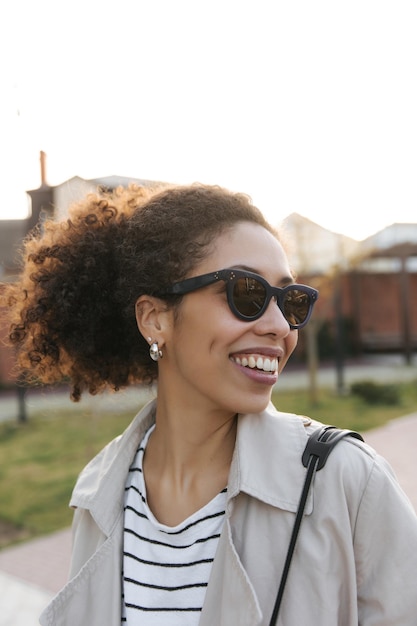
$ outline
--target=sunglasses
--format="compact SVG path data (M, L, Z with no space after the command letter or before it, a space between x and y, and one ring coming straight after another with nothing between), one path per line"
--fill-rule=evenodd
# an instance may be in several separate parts
M183 295L212 284L220 280L225 281L226 285L228 304L233 314L239 319L245 321L253 321L259 319L268 307L271 298L275 297L279 308L291 329L299 329L306 325L310 318L314 304L318 297L318 290L302 284L291 284L283 288L273 287L260 275L246 271L230 269L224 269L218 271L194 277L175 283L166 289L161 295Z

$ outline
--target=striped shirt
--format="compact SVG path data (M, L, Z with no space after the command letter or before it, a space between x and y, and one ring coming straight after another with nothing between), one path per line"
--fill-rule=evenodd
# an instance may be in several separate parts
M125 494L123 572L122 625L132 626L198 626L212 564L224 520L227 488L205 506L177 526L171 527L159 523L148 508L142 468L143 454L154 425L145 436L136 454L128 475Z

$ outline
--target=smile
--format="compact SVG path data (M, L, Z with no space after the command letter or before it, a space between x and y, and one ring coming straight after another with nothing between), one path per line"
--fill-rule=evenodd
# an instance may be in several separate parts
M238 357L230 357L232 361L241 366L260 370L267 372L275 372L278 367L278 359L259 356L249 355L248 356Z

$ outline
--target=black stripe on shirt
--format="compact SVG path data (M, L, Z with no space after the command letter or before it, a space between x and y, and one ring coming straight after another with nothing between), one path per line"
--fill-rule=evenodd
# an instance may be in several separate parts
M219 533L206 537L198 539L194 542L190 544L180 545L182 546L177 546L151 539L137 533L129 528L125 528L125 533L131 534L140 540L149 543L156 545L160 545L168 548L177 549L185 549L193 547L195 545L209 541L214 539L218 539L221 535Z
M202 559L195 561L184 563L169 563L155 562L142 559L135 555L131 553L124 551L123 554L124 556L147 565L164 567L169 568L174 568L191 567L202 564L212 563L214 558Z
M124 604L126 607L135 609L146 612L201 612L202 608L200 607L174 608L170 608L156 607L158 608L150 607L145 607L129 603Z
M169 591L177 591L195 588L207 587L208 583L197 583L171 587L169 586L163 586L147 583L141 582L134 579L125 577L123 580L130 583L143 587L160 590Z

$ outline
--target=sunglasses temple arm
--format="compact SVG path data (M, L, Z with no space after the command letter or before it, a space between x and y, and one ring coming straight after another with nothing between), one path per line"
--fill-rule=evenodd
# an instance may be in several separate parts
M220 279L220 271L200 276L189 278L174 284L168 288L165 292L166 294L175 295L183 295L187 293L191 292L209 285L215 282Z

